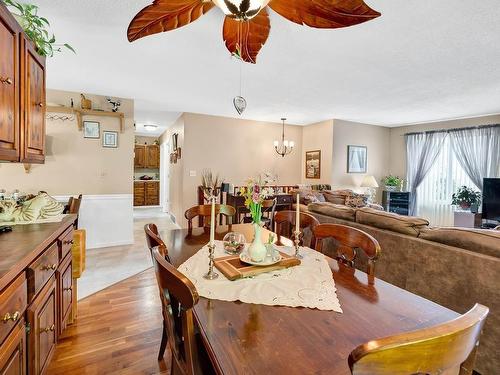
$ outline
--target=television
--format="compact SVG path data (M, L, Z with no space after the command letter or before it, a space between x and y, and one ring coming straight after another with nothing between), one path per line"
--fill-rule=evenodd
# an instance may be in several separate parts
M491 220L495 221L500 222L500 178L483 178L483 187L482 210L482 218L486 220Z

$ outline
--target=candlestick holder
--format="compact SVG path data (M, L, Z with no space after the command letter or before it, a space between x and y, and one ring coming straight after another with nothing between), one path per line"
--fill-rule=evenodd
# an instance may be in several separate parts
M215 244L210 244L208 245L209 253L209 268L208 273L203 276L205 279L209 280L213 280L217 278L218 278L219 274L214 271L214 260Z
M294 257L298 259L303 259L303 256L299 254L299 246L301 239L300 240L301 232L299 231L294 231L294 242L295 252Z

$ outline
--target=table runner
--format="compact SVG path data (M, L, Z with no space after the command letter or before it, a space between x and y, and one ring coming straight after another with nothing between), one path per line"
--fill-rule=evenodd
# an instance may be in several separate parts
M331 311L342 312L336 293L336 289L331 270L323 254L309 248L301 247L300 252L303 257L299 266L258 275L254 277L231 281L226 278L219 270L215 269L219 276L216 280L207 280L202 277L208 270L208 247L206 245L180 266L178 270L191 280L196 287L200 296L208 298L229 301L240 301L246 303L260 304L274 306L305 307ZM226 256L222 241L216 241L215 258ZM278 247L280 251L289 254L295 253L293 247Z

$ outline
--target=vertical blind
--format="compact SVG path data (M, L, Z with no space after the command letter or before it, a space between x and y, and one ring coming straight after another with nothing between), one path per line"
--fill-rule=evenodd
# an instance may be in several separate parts
M457 159L451 145L450 137L448 136L444 141L442 150L434 164L421 184L417 189L418 198L416 215L428 219L432 225L439 226L453 226L453 214L455 207L451 205L452 195L460 186L467 186L479 190L467 175Z

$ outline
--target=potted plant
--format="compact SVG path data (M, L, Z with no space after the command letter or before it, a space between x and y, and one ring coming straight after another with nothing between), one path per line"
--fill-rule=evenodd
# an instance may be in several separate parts
M385 190L390 191L395 191L399 188L400 188L402 183L402 179L397 176L389 175L382 179L382 182L385 187Z
M463 210L469 210L477 212L477 208L481 200L481 193L473 189L466 186L461 186L452 196L452 204L460 206Z
M55 36L50 34L47 29L50 25L47 19L38 15L38 7L33 4L26 4L18 2L14 0L2 0L8 7L14 17L21 26L28 37L35 45L37 52L42 56L52 57L55 52L61 52L63 47L74 52L76 51L67 43L57 45Z

